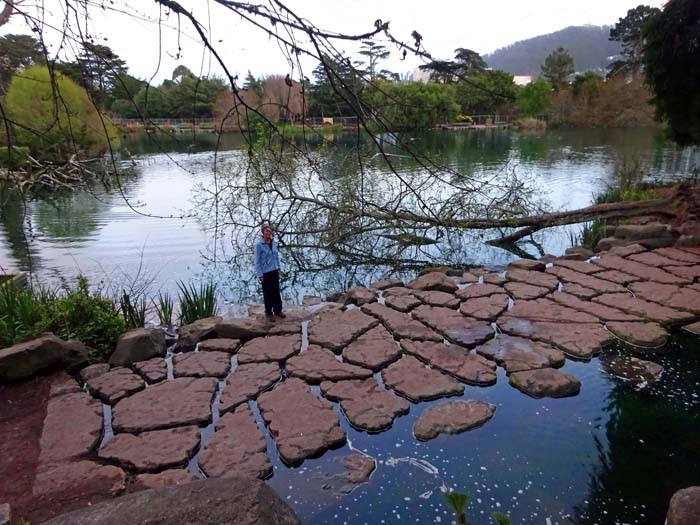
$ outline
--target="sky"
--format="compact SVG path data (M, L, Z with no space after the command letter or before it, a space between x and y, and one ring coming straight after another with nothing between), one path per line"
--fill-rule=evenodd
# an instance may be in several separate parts
M630 9L639 5L639 0L588 0L584 2L567 0L433 0L429 2L413 0L285 0L285 4L298 15L310 21L321 29L348 34L361 34L373 29L375 20L389 21L391 33L398 39L412 43L411 32L415 30L422 34L424 47L434 58L452 59L456 47L470 48L483 55L520 40L556 31L572 25L612 25ZM21 7L36 20L41 20L43 33L53 52L59 49L61 29L67 17L72 30L90 33L100 43L109 46L126 61L131 74L158 84L165 78L169 78L174 68L182 64L198 74L222 74L223 70L212 55L205 52L196 32L188 21L177 17L162 10L152 0L113 0L103 2L109 8L101 9L101 0L88 0L88 18L81 12L65 11L66 0L25 0ZM242 79L249 69L256 77L287 73L299 79L299 70L290 66L276 41L212 0L180 0L197 17L228 70ZM381 66L400 73L411 71L425 61L411 55L401 62L397 49L390 47L393 56ZM30 29L22 16L15 16L0 30L0 34L29 33ZM302 75L309 77L317 62L304 56L301 60ZM360 45L339 43L338 48L355 58ZM64 50L70 53L78 46L73 42L64 40ZM661 7L664 1L648 1L647 5ZM160 15L164 23L157 23ZM254 3L267 4L266 0Z

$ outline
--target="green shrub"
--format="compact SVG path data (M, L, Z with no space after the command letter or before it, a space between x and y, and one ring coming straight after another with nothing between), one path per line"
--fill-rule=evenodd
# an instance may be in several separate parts
M456 117L456 121L462 123L474 124L473 123L473 119L472 117L468 115L463 115L461 114Z
M201 282L198 289L194 284L187 285L182 282L178 282L178 287L180 291L180 324L184 325L189 324L199 319L210 317L216 315L216 285L210 282L205 284Z

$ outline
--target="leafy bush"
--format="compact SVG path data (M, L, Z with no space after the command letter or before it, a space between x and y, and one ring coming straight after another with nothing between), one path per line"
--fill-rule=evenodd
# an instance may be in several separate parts
M473 119L472 117L468 115L463 115L461 114L456 117L456 121L462 123L467 123L471 124L473 123Z
M210 282L205 284L201 282L198 289L194 284L187 285L182 282L178 282L178 287L180 291L180 324L189 324L197 320L214 316L216 313L216 285Z

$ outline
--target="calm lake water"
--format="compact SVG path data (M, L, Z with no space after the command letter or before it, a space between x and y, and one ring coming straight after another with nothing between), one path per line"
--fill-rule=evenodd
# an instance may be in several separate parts
M662 524L673 491L700 482L700 350L699 339L677 332L667 347L671 352L650 357L667 368L661 383L639 392L606 373L597 358L588 363L568 361L563 369L582 380L581 393L574 398L535 400L510 387L501 368L495 386L483 388L466 386L463 398L484 400L498 406L494 418L478 430L421 443L414 439L411 426L430 403L411 404L410 413L397 419L392 429L374 436L355 430L341 417L350 444L292 470L282 464L268 435L268 450L276 468L269 483L296 509L305 524L451 523L451 516L442 499L442 490L454 489L471 495L468 516L473 524L487 524L493 511L508 513L515 524ZM122 162L123 176L108 187L99 182L77 192L45 195L26 204L10 199L0 219L0 270L30 270L43 282L69 282L80 273L115 290L132 282L151 282L151 290L174 290L177 280L215 280L229 312L241 312L234 305L260 301L250 258L226 262L236 248L231 232L215 232L202 211L203 189L211 185L214 136L180 137L175 140L131 137L125 143L134 160ZM557 130L535 135L501 131L429 133L414 136L412 144L464 173L487 176L511 169L537 187L552 209L573 209L590 204L594 194L614 182L616 168L623 162L637 161L650 179L671 180L698 175L700 152L673 148L650 130ZM352 262L320 271L299 271L289 252L283 252L285 300L298 302L304 294L324 294L384 276L388 268ZM466 232L412 252L418 263L502 266L518 255L482 243L495 235ZM324 487L323 473L352 447L377 459L378 467L371 480L348 495L338 497ZM577 226L540 233L520 248L535 256L543 251L559 255L569 244L569 234L581 228ZM241 154L241 136L222 136L219 157L232 159ZM335 137L338 152L352 147L352 137ZM416 167L398 158L399 169L409 172ZM616 346L606 352L627 352Z

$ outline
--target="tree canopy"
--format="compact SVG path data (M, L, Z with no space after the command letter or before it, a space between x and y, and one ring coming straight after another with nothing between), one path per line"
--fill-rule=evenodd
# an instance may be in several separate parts
M30 35L14 34L9 34L0 37L0 97L4 94L12 76L19 70L30 65L45 63L44 51L39 41Z
M553 85L555 90L558 90L568 82L568 78L574 73L574 64L573 59L566 49L560 47L546 57L544 64L541 67L541 77Z
M629 10L625 17L620 18L616 25L610 29L610 40L620 42L623 60L612 64L612 71L617 72L626 70L633 74L639 73L642 62L642 57L644 46L644 30L649 21L657 15L660 11L659 9L644 5L640 5L637 7Z

